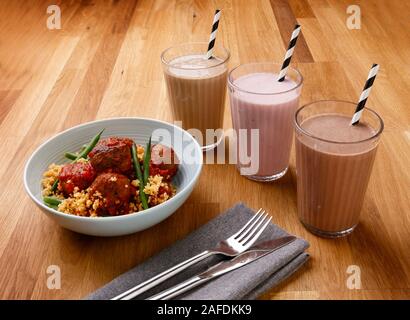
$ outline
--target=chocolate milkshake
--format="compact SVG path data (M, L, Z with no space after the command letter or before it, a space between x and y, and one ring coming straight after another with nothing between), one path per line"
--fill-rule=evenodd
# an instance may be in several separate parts
M164 75L167 87L168 96L174 120L181 121L183 129L198 129L202 135L202 141L197 141L202 145L204 150L208 150L213 148L218 143L218 139L210 141L206 139L207 129L217 130L223 127L223 121L225 102L227 75L227 61L229 57L229 53L221 58L216 55L210 59L206 59L203 53L192 53L198 51L187 44L190 50L179 50L173 54L166 51L163 56ZM200 50L207 51L202 46Z
M298 122L296 128L297 201L299 217L304 225L311 231L322 236L335 237L350 233L358 223L360 214L376 153L379 134L382 128L372 125L364 119L355 126L350 125L351 117L345 114L331 112L310 115Z

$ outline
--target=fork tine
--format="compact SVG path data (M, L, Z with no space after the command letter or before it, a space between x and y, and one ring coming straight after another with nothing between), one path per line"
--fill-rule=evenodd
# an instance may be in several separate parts
M265 214L265 210L262 209L262 210L257 216L255 219L251 219L254 220L249 224L247 224L246 228L242 228L243 230L234 237L237 241L240 238L242 238L248 234L261 219L263 219L263 215Z
M265 216L263 221L262 221L244 238L240 241L242 245L248 246L246 245L251 245L258 239L261 234L266 228L270 222L272 218L273 217L267 216Z
M253 221L257 218L259 219L260 215L260 213L262 210L262 208L260 208L253 216L245 225L245 226L241 228L238 232L233 235L234 239L235 238L241 234L252 222Z
M243 239L249 235L260 223L264 221L267 215L267 214L264 209L257 220L256 220L236 239L237 241L242 242L242 238Z

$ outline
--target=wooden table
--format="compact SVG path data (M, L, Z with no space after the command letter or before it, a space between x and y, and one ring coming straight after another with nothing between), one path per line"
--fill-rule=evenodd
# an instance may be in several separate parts
M378 298L385 299L410 298L410 174L409 167L410 117L409 108L410 54L409 1L358 1L361 11L361 30L351 30L346 27L348 0L257 0L173 1L168 0L110 1L52 1L60 6L62 14L62 30L49 30L46 26L48 1L31 1L1 1L0 8L0 185L0 298L25 299L73 299L82 297L191 232L237 202L242 201L252 208L264 207L270 211L275 223L309 241L312 259L294 276L262 297L266 299L357 299ZM78 234L62 229L37 209L23 190L22 171L27 158L40 143L62 130L86 121L117 116L143 116L171 121L159 57L164 48L179 42L207 40L215 7L223 10L217 41L229 48L232 54L230 66L253 61L281 61L295 21L302 25L302 31L292 63L299 68L305 77L301 104L325 98L357 100L371 64L376 61L381 67L368 104L383 116L385 127L363 209L361 222L354 234L342 239L328 241L307 232L297 220L294 149L292 153L289 173L278 182L265 184L250 181L240 176L233 165L205 165L200 181L186 204L171 217L153 228L130 236L114 238L96 238ZM348 265L358 265L361 271L362 290L351 290L346 286ZM61 269L61 290L51 290L46 287L48 265L58 265ZM229 104L227 100L224 127L231 128Z

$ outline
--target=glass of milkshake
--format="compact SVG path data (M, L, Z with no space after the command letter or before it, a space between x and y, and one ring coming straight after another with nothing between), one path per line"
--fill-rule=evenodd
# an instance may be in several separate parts
M296 144L297 204L299 218L306 228L315 234L326 237L339 237L351 233L359 222L360 213L371 173L381 132L383 128L383 121L377 113L368 108L364 108L359 124L352 126L350 123L357 104L344 101L328 101L319 101L306 105L298 110L295 116Z
M205 56L208 46L208 42L198 42L196 43L187 43L174 46L167 49L161 54L161 60L162 62L169 100L174 120L182 122L182 127L192 133L198 141L204 151L212 149L220 142L223 137L221 130L214 132L218 129L222 129L224 114L228 63L230 56L229 51L222 46L216 45L213 49L213 57L207 60Z
M268 63L251 63L240 65L231 71L228 78L231 111L233 127L236 133L237 141L237 166L241 173L250 179L260 181L272 181L280 178L286 173L289 163L289 159L293 138L293 119L298 105L302 87L303 78L299 71L293 68L289 67L285 80L281 82L277 81L282 64ZM256 131L251 129L259 129L259 153L249 154L252 149L252 135ZM253 168L250 174L243 174L246 168ZM247 153L248 161L240 160L246 158L243 153Z

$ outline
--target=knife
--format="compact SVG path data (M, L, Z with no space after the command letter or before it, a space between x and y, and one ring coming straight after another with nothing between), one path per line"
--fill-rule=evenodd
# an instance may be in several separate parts
M278 249L288 244L297 238L294 236L286 236L263 242L250 248L250 249L230 260L223 261L211 267L205 271L181 283L150 297L146 300L167 300L179 295L197 286L229 272L244 266Z

